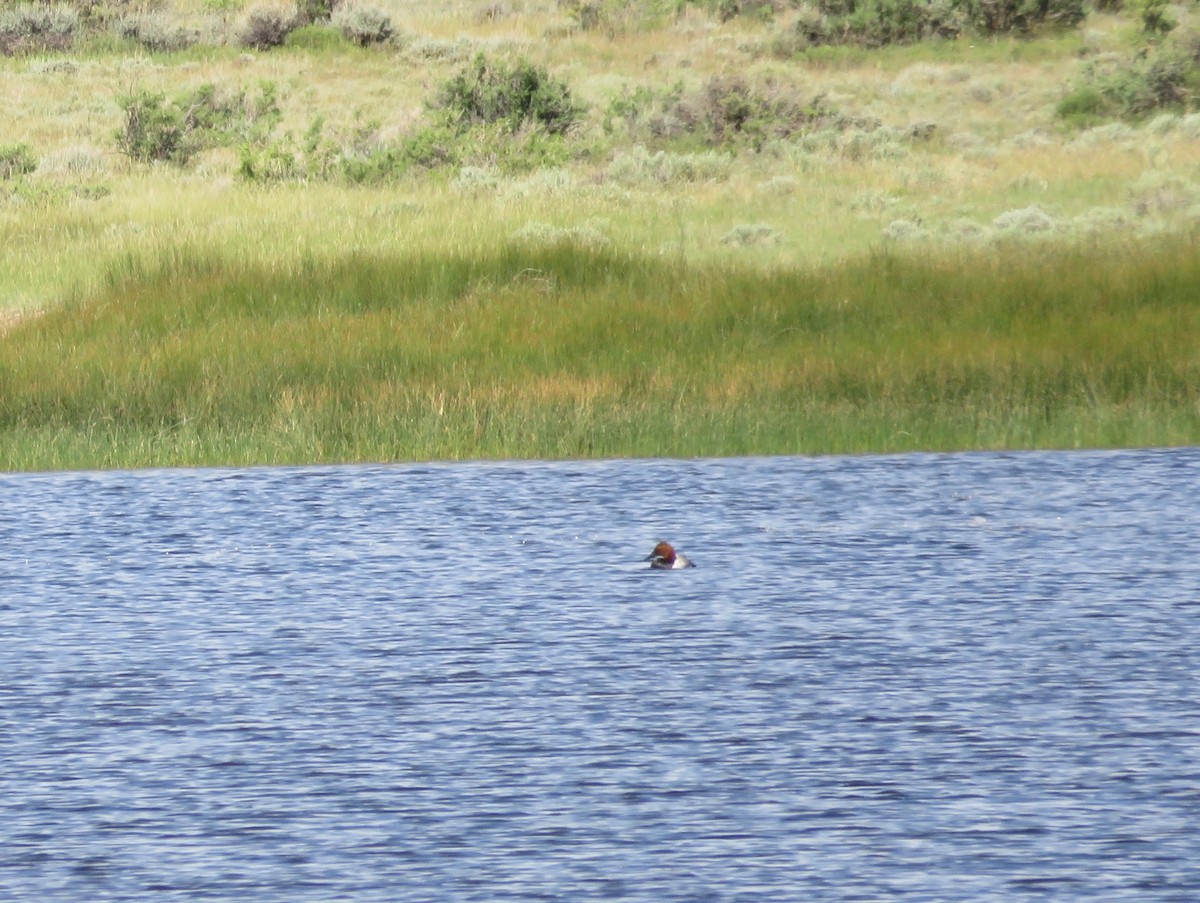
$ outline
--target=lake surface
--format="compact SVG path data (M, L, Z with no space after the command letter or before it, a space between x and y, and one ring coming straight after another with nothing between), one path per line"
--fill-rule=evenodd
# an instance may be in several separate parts
M705 901L963 899L1198 900L1200 891L1200 449L1166 451L174 471L0 476L0 900L251 899L258 901L559 900ZM697 568L653 573L642 560L658 539L670 539Z

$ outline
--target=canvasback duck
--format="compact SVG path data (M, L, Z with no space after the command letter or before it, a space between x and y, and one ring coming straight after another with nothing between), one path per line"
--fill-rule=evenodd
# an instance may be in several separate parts
M657 544L645 560L650 561L652 569L681 569L695 566L691 561L681 554L676 553L672 545L664 541Z

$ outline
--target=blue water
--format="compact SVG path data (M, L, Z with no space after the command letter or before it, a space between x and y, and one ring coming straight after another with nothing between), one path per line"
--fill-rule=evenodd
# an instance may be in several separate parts
M178 471L0 476L0 900L251 899L260 901L581 900L693 901L1058 899L1200 900L1200 449L1175 451ZM642 560L657 539L671 539L698 567L653 573Z

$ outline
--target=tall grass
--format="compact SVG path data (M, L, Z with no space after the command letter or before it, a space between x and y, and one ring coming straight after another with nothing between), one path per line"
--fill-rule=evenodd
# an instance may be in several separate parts
M1192 243L1057 249L1024 246L925 257L872 254L832 266L774 270L555 244L512 244L478 252L309 254L271 266L190 245L129 252L111 267L99 291L19 324L0 343L0 467L21 468L612 455L705 455L1051 446L1160 445L1200 441L1199 258Z

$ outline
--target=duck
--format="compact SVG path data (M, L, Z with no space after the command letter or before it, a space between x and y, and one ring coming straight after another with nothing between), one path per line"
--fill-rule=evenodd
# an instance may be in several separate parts
M681 554L677 553L670 543L663 541L658 543L650 554L643 560L650 561L652 569L678 569L695 567L694 563Z

